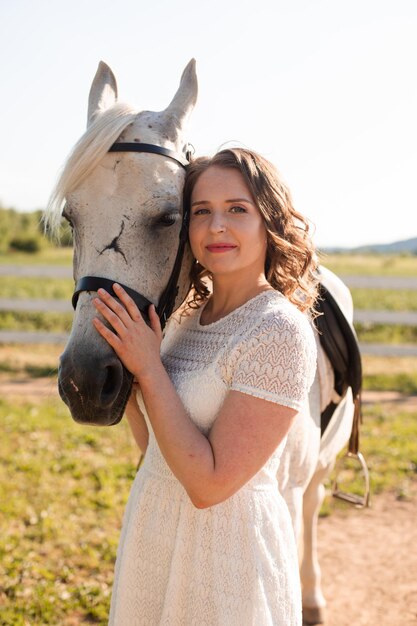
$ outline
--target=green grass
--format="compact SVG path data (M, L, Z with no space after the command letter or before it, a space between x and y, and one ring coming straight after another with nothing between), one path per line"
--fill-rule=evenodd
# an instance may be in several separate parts
M18 367L8 362L0 362L0 372L11 374L23 374L31 378L51 377L56 376L57 372L57 367L51 367L47 365L32 365L28 364L22 367Z
M375 255L353 254L337 254L327 255L321 254L320 259L322 264L338 274L345 275L388 276L417 277L417 255Z
M57 332L69 332L72 324L73 314L69 313L47 312L22 312L0 311L0 330L7 330ZM417 327L402 325L392 325L368 323L366 324L356 323L355 326L359 340L362 342L396 344L412 344L417 342Z
M364 324L356 323L355 328L360 342L395 344L415 344L417 341L417 327L413 326L377 324L370 323Z
M326 255L322 254L320 258L323 265L339 274L367 275L371 276L376 275L413 277L417 276L417 255L374 255L352 254L338 254ZM72 249L68 247L50 247L33 254L28 254L17 252L4 254L0 254L0 264L9 264L30 265L34 264L71 265L72 261Z
M72 279L40 278L36 277L30 278L22 277L2 276L0 284L0 298L26 298L70 300L74 289L74 283ZM412 291L373 289L351 289L355 308L362 309L381 309L395 311L417 311L417 291Z
M0 373L3 379L13 380L17 378L20 380L27 377L34 378L56 376L60 355L65 347L62 345L34 344L27 345L19 344L14 345L0 345Z
M417 311L417 291L407 290L368 289L351 288L351 292L355 309L369 309L395 311Z
M363 390L380 391L396 391L405 394L417 395L417 370L413 370L415 371L381 374L381 373L365 374L363 380Z
M0 623L6 625L38 626L53 625L67 626L84 623L104 625L107 621L116 550L123 512L138 458L138 453L126 424L122 423L114 428L100 428L77 425L71 419L65 406L57 400L37 404L20 402L12 404L3 400L0 404L0 421L3 427L0 442ZM361 437L361 448L367 460L371 475L373 496L389 489L399 498L408 498L416 479L417 457L417 413L398 412L375 405L366 408ZM341 477L351 491L359 493L362 488L357 470L345 468ZM349 506L328 498L321 515Z
M63 279L35 277L29 278L24 277L2 276L0 284L0 298L31 299L71 300L72 295L74 288L74 281L71 279Z
M138 454L124 423L111 430L75 425L62 402L50 402L40 405L26 404L14 405L0 400L0 416L3 434L0 440L0 624L60 625L80 623L107 624L107 619L115 556L123 510L135 471Z
M398 412L392 409L388 409L379 403L365 408L363 422L360 435L360 449L365 458L370 475L371 499L385 491L394 492L398 500L407 500L413 498L417 484L417 412ZM364 489L364 482L361 470L357 460L346 459L342 453L329 481L329 487L337 474L338 486L342 491L362 496ZM326 499L319 514L323 517L328 515L335 510L349 510L351 505L335 499Z
M68 247L52 247L50 248L46 248L36 253L9 252L5 254L0 254L0 264L7 265L15 264L18 265L66 265L71 266L73 253L72 248Z
M0 330L7 330L32 331L57 332L70 332L73 317L73 313L61 313L49 312L45 313L29 312L18 312L0 311Z

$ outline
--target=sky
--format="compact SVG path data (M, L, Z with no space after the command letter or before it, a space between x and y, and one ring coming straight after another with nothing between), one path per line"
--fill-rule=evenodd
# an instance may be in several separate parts
M237 142L260 152L275 164L290 187L296 208L313 223L318 247L344 247L396 241L417 236L417 6L416 0L243 0L117 0L0 0L0 56L2 62L0 117L0 204L22 210L43 209L65 157L85 129L88 93L99 61L104 60L115 71L120 99L140 109L162 110L169 104L177 88L183 68L192 57L196 58L200 96L189 126L188 137L198 155L212 154L229 142Z

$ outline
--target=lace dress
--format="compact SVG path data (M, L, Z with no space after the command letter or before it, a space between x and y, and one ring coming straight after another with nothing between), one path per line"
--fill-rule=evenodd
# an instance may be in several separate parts
M236 493L224 502L206 509L195 509L184 489L166 464L147 420L150 436L144 463L135 478L125 514L118 552L109 623L116 626L301 626L301 598L296 547L288 509L277 488L276 474L285 441L281 443L262 469ZM217 322L204 326L199 323L201 311L194 311L189 317L170 321L161 348L163 362L189 415L202 432L207 434L229 390L235 390L300 410L305 406L307 393L314 377L316 357L315 339L307 319L281 294L273 290L263 292Z

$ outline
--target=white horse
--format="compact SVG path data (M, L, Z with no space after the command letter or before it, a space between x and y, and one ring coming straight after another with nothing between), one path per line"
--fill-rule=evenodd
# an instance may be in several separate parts
M73 149L51 198L46 218L52 228L58 224L62 215L72 224L74 237L74 278L76 282L86 276L91 278L77 286L76 307L71 335L59 364L59 390L75 421L88 424L110 425L120 421L130 392L132 379L110 348L93 327L92 320L96 313L92 300L98 287L91 277L103 277L126 285L141 294L143 309L148 301L157 304L166 296L166 289L176 260L182 221L182 192L187 146L184 136L185 125L197 99L197 82L193 59L184 70L179 88L170 105L162 112L137 111L129 106L118 103L116 81L110 67L100 62L89 96L87 130ZM331 401L333 392L333 374L328 360L319 346L318 373L310 394L310 415L300 415L289 434L278 477L279 487L288 503L297 537L302 548L301 576L303 591L303 615L306 623L320 623L325 602L320 585L320 571L317 558L316 529L319 509L324 496L323 481L349 438L353 415L352 395L349 391L339 404L322 438L320 434L320 412ZM335 275L323 268L323 282L336 299L348 320L352 321L352 302L349 291ZM193 259L186 243L178 278L174 309L180 305L189 289L188 274ZM115 142L138 146L139 152L108 151Z

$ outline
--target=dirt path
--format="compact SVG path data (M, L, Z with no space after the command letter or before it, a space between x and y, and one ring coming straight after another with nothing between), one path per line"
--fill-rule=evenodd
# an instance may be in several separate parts
M29 402L40 402L50 398L54 399L58 397L57 384L57 380L51 377L39 378L34 378L22 375L10 377L6 374L0 374L0 398L16 401L19 400Z
M389 494L374 498L370 509L333 513L329 518L319 519L319 555L322 572L323 590L327 600L326 626L417 626L417 487L413 500L409 502L399 501ZM11 379L4 375L0 377L0 397L25 401L43 401L57 397L56 381L50 378L36 380L24 377ZM366 392L364 402L401 403L401 408L415 411L417 407L417 397L406 398L392 392L381 393Z
M347 513L336 513L319 521L319 556L322 569L323 590L328 603L325 626L417 626L417 497L411 502L399 502L391 494L375 497L370 510L352 510Z

